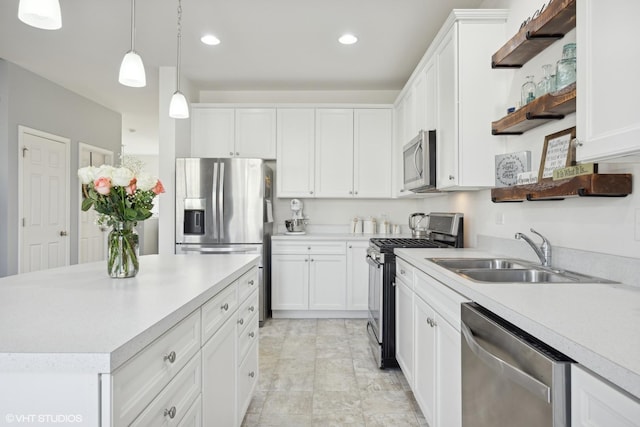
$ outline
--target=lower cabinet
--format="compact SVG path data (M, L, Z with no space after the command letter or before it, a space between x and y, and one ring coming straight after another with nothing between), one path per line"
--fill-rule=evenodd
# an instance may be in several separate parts
M571 427L637 427L640 423L640 401L634 399L623 392L577 365L572 365L571 376Z
M411 266L401 259L397 259L396 278L396 321L397 329L396 342L397 359L410 385L416 400L428 424L433 427L461 427L461 365L460 304L468 300L438 281L418 270L410 274ZM413 336L407 337L407 332L400 329L412 331ZM399 275L404 271L405 277Z
M409 384L414 387L414 332L414 295L412 287L414 285L405 281L396 276L395 288L396 320L395 324L396 326L396 359Z
M288 315L281 312L305 311L309 312L318 311L320 316L322 312L330 312L356 310L365 310L368 299L368 293L363 295L364 279L360 270L350 271L345 241L304 241L296 240L295 242L287 241L272 243L272 298L271 309L281 313L274 313L275 318ZM348 283L348 277L354 280ZM363 254L362 262L366 264ZM354 274L348 276L348 271Z
M361 240L359 241L347 241L347 280L346 284L347 302L347 310L368 310L368 282L369 268L366 259L366 252L370 242Z
M254 267L218 293L135 356L103 381L111 386L111 393L105 393L103 425L120 426L162 426L181 427L224 426L235 427L240 426L253 396L258 380L259 291L257 285L257 267Z
M202 388L202 414L204 426L215 425L235 426L239 425L236 408L236 396L237 392L236 377L237 356L236 351L237 335L236 326L237 316L232 316L202 348L203 383Z

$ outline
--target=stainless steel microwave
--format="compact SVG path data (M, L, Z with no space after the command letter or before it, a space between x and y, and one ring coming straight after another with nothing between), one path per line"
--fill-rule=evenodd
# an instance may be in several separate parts
M431 130L427 131L421 130L416 137L403 147L403 189L417 193L430 192L436 191L436 130Z

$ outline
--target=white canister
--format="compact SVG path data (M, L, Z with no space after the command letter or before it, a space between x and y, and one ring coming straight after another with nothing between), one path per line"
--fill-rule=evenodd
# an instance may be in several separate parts
M400 225L397 224L393 226L393 234L401 234L401 230Z
M378 231L379 234L389 234L391 230L390 229L390 225L388 221L385 220L381 222Z
M354 217L351 222L350 229L352 234L362 234L363 230L363 223L361 219L357 217Z
M375 234L376 232L376 221L374 218L368 217L370 218L365 219L363 224L363 232L366 234Z

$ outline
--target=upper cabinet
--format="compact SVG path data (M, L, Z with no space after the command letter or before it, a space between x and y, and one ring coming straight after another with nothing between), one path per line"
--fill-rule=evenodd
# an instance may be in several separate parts
M386 108L279 108L277 115L277 197L358 198L391 198L392 109Z
M314 149L315 145L315 108L283 108L277 110L277 177L276 181L278 197L314 197L315 157Z
M192 157L235 157L272 159L276 157L276 110L272 108L222 108L203 106L193 106L192 111L191 153Z
M578 162L587 162L613 160L624 161L626 156L637 156L628 160L637 161L640 151L640 117L636 100L640 99L640 85L633 83L640 75L640 48L633 41L635 37L634 29L637 24L637 18L640 14L640 2L623 0L600 1L592 0L581 0L577 6L577 89L579 94L577 102L577 136L578 142L576 155Z
M436 136L437 140L437 188L441 190L466 190L475 188L492 187L495 181L494 172L494 155L503 152L503 140L492 136L486 124L503 108L506 97L506 78L492 70L490 63L487 59L505 39L506 11L486 10L454 10L441 32L435 51L435 63L437 79L437 92L436 96L437 116Z

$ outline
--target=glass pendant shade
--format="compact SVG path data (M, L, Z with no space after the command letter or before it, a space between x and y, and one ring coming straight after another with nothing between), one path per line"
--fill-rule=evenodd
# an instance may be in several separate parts
M187 101L185 96L178 90L172 96L169 108L169 116L173 118L180 119L189 118L189 110Z
M145 71L142 59L135 51L131 50L125 54L120 67L119 76L119 82L125 86L136 87L142 87L146 86L146 78Z
M49 30L56 30L62 28L60 4L58 0L20 0L18 10L18 16L20 20L26 24L37 28Z

